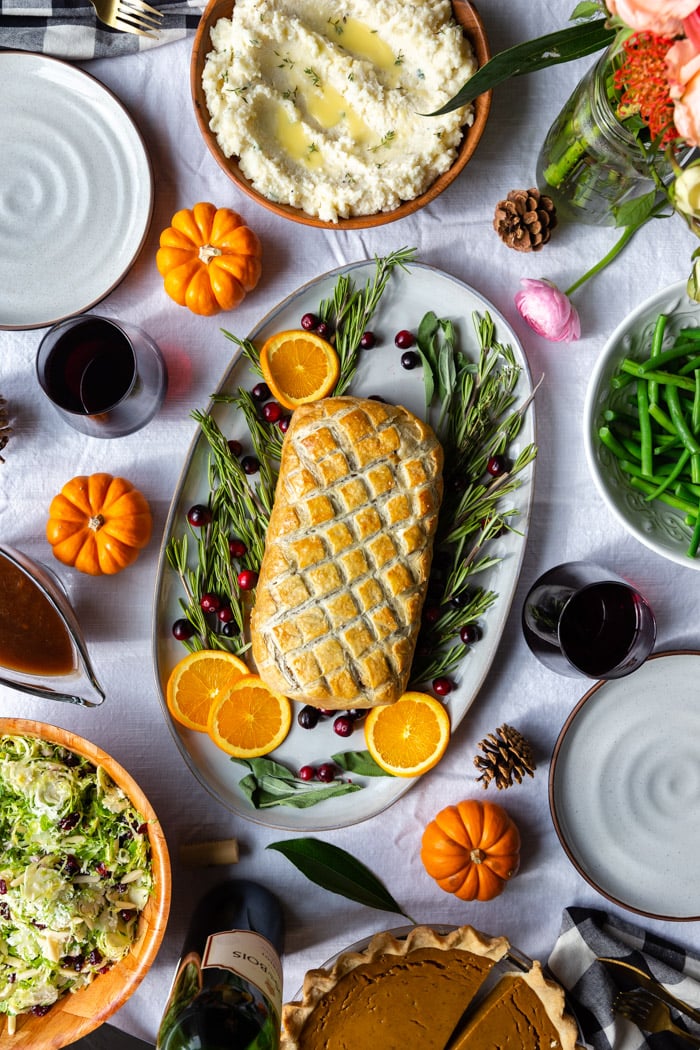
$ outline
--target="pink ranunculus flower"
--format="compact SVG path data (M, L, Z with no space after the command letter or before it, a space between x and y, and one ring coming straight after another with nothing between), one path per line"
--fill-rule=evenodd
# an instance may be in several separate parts
M682 21L693 13L698 6L697 0L606 0L608 9L611 15L619 17L625 24L635 32L648 31L661 35L673 36L682 33Z
M674 123L679 135L691 146L700 146L700 52L691 40L685 39L676 42L667 52L666 61L670 85L670 95L674 102Z
M686 37L692 41L697 51L700 51L700 5L696 10L683 21L683 29Z
M536 333L551 341L576 341L580 336L580 321L579 316L566 294L560 291L552 282L545 280L522 278L521 282L522 288L515 296L516 307L523 318Z

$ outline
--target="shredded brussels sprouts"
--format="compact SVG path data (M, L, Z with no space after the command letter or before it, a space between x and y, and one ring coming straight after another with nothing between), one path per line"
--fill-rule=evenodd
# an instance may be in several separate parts
M8 1015L8 1031L13 1032L15 1015L28 1011L41 1015L65 993L77 991L126 955L134 939L140 913L148 899L153 885L146 823L106 772L76 753L41 738L7 735L0 737L0 1012Z

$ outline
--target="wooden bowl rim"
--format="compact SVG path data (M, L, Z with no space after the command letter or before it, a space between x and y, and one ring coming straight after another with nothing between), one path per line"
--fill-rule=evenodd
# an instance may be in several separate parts
M142 929L130 953L107 973L99 976L87 987L60 999L44 1017L21 1015L17 1018L16 1034L0 1033L0 1050L60 1050L97 1028L120 1008L133 993L146 975L161 945L167 924L171 899L171 867L166 839L158 817L143 791L131 775L103 749L71 731L41 721L12 717L0 717L0 735L33 736L58 744L83 756L95 765L102 766L147 822L150 843L154 890L143 912ZM116 983L117 974L121 977L117 993L104 1001L103 993L110 978ZM67 1005L76 1008L67 1013L61 1008ZM80 1011L84 1007L85 1017Z
M209 37L210 29L220 17L230 17L235 0L208 0L194 38L190 67L190 90L199 129L209 150L223 171L247 196L277 215L305 225L332 230L363 229L387 224L412 214L431 202L457 178L475 151L483 133L491 106L492 90L482 94L473 102L474 116L472 124L465 128L457 156L451 167L437 178L423 193L392 210L371 215L340 218L335 222L320 219L292 206L271 201L259 192L240 170L235 157L227 158L221 150L214 134L209 127L209 117L202 82L202 72L205 59L211 48ZM490 59L491 51L483 22L475 5L469 0L451 0L454 16L472 45L479 68Z

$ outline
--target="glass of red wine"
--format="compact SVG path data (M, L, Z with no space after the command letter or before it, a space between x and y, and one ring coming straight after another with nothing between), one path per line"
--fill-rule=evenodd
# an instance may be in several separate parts
M630 584L610 570L587 562L570 562L556 566L540 576L528 593L522 610L522 628L529 648L545 666L561 674L573 677L584 676L595 679L616 679L631 673L643 663L652 651L656 638L656 621L648 601Z
M167 388L167 370L159 348L147 334L137 327L96 315L86 314L57 323L47 332L38 348L36 366L39 383L60 415L76 430L93 437L112 438L130 434L147 424L162 404Z

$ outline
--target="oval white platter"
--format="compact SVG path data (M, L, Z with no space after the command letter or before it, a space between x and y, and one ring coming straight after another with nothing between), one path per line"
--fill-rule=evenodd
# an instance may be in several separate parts
M163 712L187 765L206 789L226 808L255 822L279 829L317 831L348 826L376 815L399 798L416 780L390 777L352 778L364 788L301 810L279 805L270 809L254 809L237 784L248 772L214 745L206 735L182 727L171 718L163 696L171 669L188 651L172 637L172 624L182 613L178 600L182 595L179 581L165 559L165 549L172 535L182 536L188 507L208 500L208 444L201 435L195 436L169 511L157 575L153 640L154 659ZM455 322L461 347L474 361L479 353L473 322L474 313L493 317L496 341L511 346L521 371L516 391L517 405L525 402L533 391L526 359L514 331L483 296L454 277L426 265L412 263L405 271L397 267L393 272L370 326L378 338L377 348L364 353L350 392L359 396L380 395L424 417L425 395L421 368L409 372L400 366L401 353L394 345L394 334L404 328L416 330L424 314L430 310ZM479 584L499 595L480 622L484 632L452 676L457 684L447 701L453 727L457 726L478 694L495 654L516 588L524 552L533 491L534 462L521 473L521 484L505 505L517 510L514 528L491 542L490 551L501 560L494 568L479 576ZM321 301L330 297L339 274L349 273L357 289L373 278L375 262L360 262L336 269L297 290L268 314L248 337L258 345L275 332L299 327L304 312L317 312ZM342 739L333 732L331 718L311 730L303 730L295 721L288 738L270 757L296 772L304 764L319 765L337 752L366 749L361 722L351 737ZM219 403L207 407L228 439L246 440L245 422L233 406ZM240 386L250 389L258 379L244 359L231 363L215 394L235 392ZM532 404L512 449L515 454L534 441L535 420Z
M697 875L700 858L700 708L697 702L697 683L700 672L700 652L680 651L656 654L627 678L598 683L583 696L565 724L556 745L550 772L550 805L557 834L568 856L581 875L599 892L622 907L654 918L676 920L697 920L700 916L700 886Z
M588 385L584 410L584 446L590 473L599 492L611 512L632 535L649 549L675 563L691 569L700 570L700 558L690 558L687 553L693 529L685 521L683 512L657 500L647 501L644 494L633 488L613 453L600 442L598 435L604 409L623 406L628 395L626 390L611 393L610 381L619 370L622 359L628 356L642 360L648 357L653 329L659 314L668 314L667 341L677 335L682 328L700 327L700 303L688 298L685 280L662 289L640 304L615 330L606 343L594 366Z
M0 193L0 329L16 330L43 327L93 307L121 281L136 259L146 237L153 209L153 175L142 137L121 102L95 78L64 61L28 52L0 53L0 141L2 145L2 187Z

